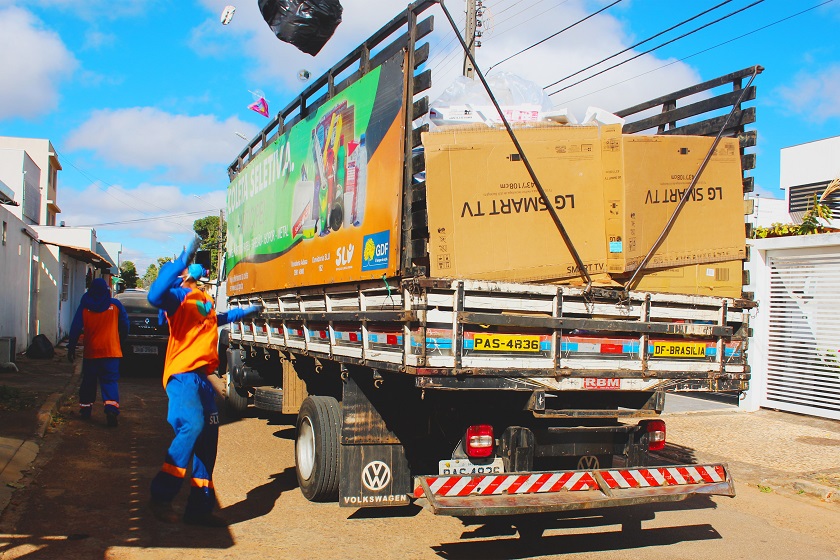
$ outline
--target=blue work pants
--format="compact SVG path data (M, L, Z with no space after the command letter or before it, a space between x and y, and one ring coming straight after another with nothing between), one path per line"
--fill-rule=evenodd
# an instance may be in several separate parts
M89 418L91 414L93 405L96 401L97 393L97 383L99 386L106 414L119 414L119 394L118 387L120 358L98 358L96 359L84 359L82 366L82 378L79 390L80 415L85 418Z
M177 494L186 476L188 466L192 463L191 488L186 509L187 515L201 515L211 512L216 502L212 476L217 453L219 418L213 389L205 374L197 372L187 372L171 375L166 386L169 403L167 420L175 431L175 436L168 450L164 465L152 481L151 488L152 499L159 502L171 502Z

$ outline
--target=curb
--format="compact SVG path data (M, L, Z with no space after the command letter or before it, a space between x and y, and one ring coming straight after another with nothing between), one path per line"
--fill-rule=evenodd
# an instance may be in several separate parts
M815 497L827 502L833 502L838 489L806 480L799 479L792 482L793 489L800 493Z
M44 438L46 431L63 400L73 388L77 382L81 373L82 361L80 360L75 365L73 373L68 381L60 392L52 393L38 411L36 429L32 436L24 440L12 440L2 441L7 438L0 438L0 444L15 448L10 460L0 471L0 515L4 511L10 502L14 491L23 486L19 481L24 477L24 473L34 463L40 450L40 442Z
M83 360L78 360L74 367L73 373L62 391L50 394L46 401L41 407L37 415L38 423L35 434L40 440L44 437L47 428L51 422L60 405L62 400L69 394L68 391L72 390L78 379L81 374L82 364Z

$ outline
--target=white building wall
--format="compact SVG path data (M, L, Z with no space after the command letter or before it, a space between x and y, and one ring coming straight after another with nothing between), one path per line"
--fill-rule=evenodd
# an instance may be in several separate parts
M85 227L39 226L35 228L42 242L53 243L86 249L96 253L97 245L96 231L93 228Z
M5 244L0 239L0 336L12 336L16 338L16 352L24 351L34 335L30 327L34 321L34 305L31 290L31 281L32 259L38 255L38 243L31 238L36 236L34 231L26 226L22 221L9 211L7 206L0 206L0 228L5 229ZM24 233L25 229L29 234Z
M42 174L40 168L24 149L6 149L0 148L0 179L13 190L15 202L20 205L16 207L9 207L10 211L25 223L29 225L39 224L43 199L40 183Z
M792 219L787 209L787 200L767 197L755 196L751 197L754 204L754 211L750 218L752 224L756 227L768 227L775 223L791 223Z
M785 148L780 151L780 186L785 191L789 209L791 198L791 188L820 183L826 184L840 177L840 136L829 138ZM837 194L829 197L826 202L834 211L833 219L828 225L835 227L840 227L840 216L838 211ZM793 222L801 223L804 211L795 209L792 213ZM820 186L815 189L820 191L824 188ZM823 193L817 192L818 197Z
M60 340L58 325L61 281L61 270L59 264L58 247L44 244L39 245L39 265L37 309L38 334L44 334L54 344Z
M828 181L840 176L840 136L825 139L784 148L780 151L780 187L785 190L792 186Z
M20 149L25 150L35 163L42 170L38 184L41 194L41 201L37 223L47 225L54 225L49 223L49 211L58 212L57 200L58 180L58 172L61 167L54 149L49 140L45 139L38 139L0 136L0 152L4 149Z

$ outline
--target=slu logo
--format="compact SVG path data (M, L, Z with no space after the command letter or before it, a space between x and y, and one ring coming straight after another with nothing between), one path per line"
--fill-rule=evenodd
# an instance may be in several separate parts
M390 231L386 230L378 233L367 235L363 238L362 249L363 247L362 264L362 271L385 269L388 267L390 252Z
M205 318L213 308L213 303L210 301L196 301L196 305L199 312Z
M377 460L369 463L365 466L362 472L362 482L365 487L372 491L379 491L383 489L390 483L391 477L390 468L386 463Z

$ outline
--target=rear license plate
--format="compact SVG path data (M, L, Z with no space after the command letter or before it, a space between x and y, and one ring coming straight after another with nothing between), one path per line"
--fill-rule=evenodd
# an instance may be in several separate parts
M474 334L474 351L503 352L515 352L536 353L540 353L540 337L536 335L494 334Z
M158 355L158 349L156 346L138 345L133 345L132 349L134 354L147 354Z
M504 472L503 458L495 458L494 460L484 463L474 463L468 459L452 459L439 462L439 475L453 475L476 474L492 474Z
M706 343L675 342L655 342L653 357L688 358L704 358L706 355Z

